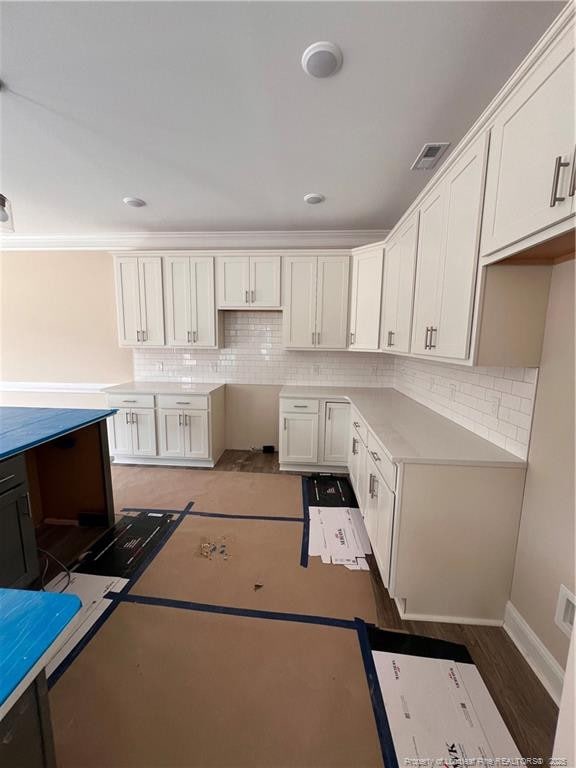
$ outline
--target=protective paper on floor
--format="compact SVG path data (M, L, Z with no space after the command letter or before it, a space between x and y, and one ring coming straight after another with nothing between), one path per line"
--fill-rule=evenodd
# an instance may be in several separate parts
M309 506L310 525L309 538L309 556L320 556L323 563L330 563L344 566L351 570L369 570L365 555L372 551L364 523L359 509L346 507L333 507Z
M397 759L399 766L475 765L480 766L497 765L496 759L517 759L521 757L474 663L464 663L444 658L433 658L403 653L377 650L372 652Z
M106 595L109 591L119 591L128 583L128 579L122 578L79 573L72 572L68 583L68 576L65 572L61 572L45 587L46 591L78 595L82 603L82 607L77 618L77 628L65 643L59 648L46 668L47 677L51 675L87 633L112 602Z

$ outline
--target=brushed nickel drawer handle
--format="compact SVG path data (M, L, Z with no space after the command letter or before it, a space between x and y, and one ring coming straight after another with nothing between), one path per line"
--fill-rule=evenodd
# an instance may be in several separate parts
M574 197L576 193L576 146L575 146L573 158L572 163L571 173L569 185L569 191L568 193L570 197Z
M309 407L308 405L294 405L293 407L296 409L305 409Z
M387 346L390 347L394 346L393 337L394 339L395 332L393 331L388 331L388 339Z
M438 328L436 327L430 327L430 332L429 349L436 349L436 343L433 343L433 338L434 338L433 334L436 333L437 335Z
M176 401L176 404L181 405L190 405L191 403L191 401Z
M249 292L247 289L245 292L245 303L248 304L249 302Z
M357 455L357 451L356 448L357 442L356 438L353 437L352 440L352 453L353 455Z
M251 303L255 303L255 290L251 290Z
M126 399L121 401L124 403L135 403L138 401L135 399Z
M189 344L192 340L191 336L191 332L189 331L187 331L187 340Z
M556 157L553 176L551 196L550 203L550 207L555 207L556 203L565 201L565 197L559 196L558 193L558 188L561 169L569 166L569 162L563 162L561 155Z
M374 460L377 461L381 461L381 459L376 451L371 451L371 454Z
M1 484L15 478L15 474L12 474L0 479L0 484Z

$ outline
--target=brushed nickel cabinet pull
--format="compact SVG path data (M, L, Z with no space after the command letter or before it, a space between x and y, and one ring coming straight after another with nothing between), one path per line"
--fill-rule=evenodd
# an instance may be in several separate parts
M0 484L1 484L15 478L15 476L16 475L12 474L0 479Z
M378 488L379 482L377 477L375 475L374 479L372 491L372 498L378 498Z
M249 302L249 292L247 289L245 292L245 303L248 304Z
M574 197L576 192L576 146L575 146L573 158L572 163L571 173L569 185L569 190L568 194L570 197Z
M127 409L125 416L126 424L130 424L131 422L129 417L130 415L130 413Z
M321 336L320 332L317 332L316 344L319 345L320 345L320 340Z
M137 413L133 412L131 412L131 424L137 424Z
M255 303L255 290L251 290L251 302L254 303Z
M381 461L381 459L376 451L371 451L371 454L374 460L377 461Z
M394 339L395 332L390 330L389 332L388 330L388 337L387 346L390 347L394 346L393 337Z
M374 475L370 474L369 477L369 494L372 499L374 496L373 486L373 482L375 478Z
M27 514L29 518L32 518L32 512L30 494L27 490L26 495Z
M436 344L434 343L433 342L433 334L438 332L436 331L438 331L437 327L430 327L430 334L429 347L427 347L431 350L436 348Z
M296 403L293 407L296 409L304 409L308 408L308 405L296 405Z
M311 335L312 339L312 344L314 347L315 341L315 335L314 330Z
M137 332L137 342L140 342L141 340L140 335L141 333L138 329Z
M356 446L357 442L356 438L353 437L352 440L352 454L355 455L357 454Z
M561 169L569 166L569 162L562 162L562 156L556 156L553 176L551 196L550 203L550 207L555 207L557 202L563 202L566 198L558 195L558 188Z
M287 429L287 421L285 417L283 420L283 428L285 432Z
M355 343L355 334L354 332L350 332L350 345L356 344Z
M189 331L187 331L187 340L189 344L192 341L191 336L191 332Z

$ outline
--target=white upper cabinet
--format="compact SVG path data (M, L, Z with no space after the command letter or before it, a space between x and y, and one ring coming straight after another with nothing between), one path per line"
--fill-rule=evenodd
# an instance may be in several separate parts
M541 237L532 238L531 245L550 236L546 229L572 216L575 211L575 128L574 97L575 89L574 66L574 31L572 25L558 40L509 98L497 115L490 134L490 148L482 229L481 254L486 256L541 231ZM566 228L572 224L566 220Z
M409 352L410 348L413 302L418 234L419 215L416 211L400 229L397 235L385 244L382 302L382 321L380 339L381 348L385 351L396 352Z
M164 257L164 286L166 329L167 345L175 346L216 347L216 318L214 296L214 259L209 256L191 256L172 255Z
M280 285L281 263L280 256L272 255L231 255L217 257L217 292L219 309L274 308L281 308Z
M483 182L488 137L482 135L455 163L423 202L420 209L420 217L411 351L418 354L460 359L468 358L476 275Z
M365 247L353 251L352 260L352 280L350 310L350 327L349 348L353 350L378 350L379 344L380 318L383 262L383 249L381 245Z
M162 277L162 265L160 256L122 256L116 258L115 263L118 325L120 346L160 346L164 344L164 325Z
M250 305L253 307L267 308L280 306L280 287L281 265L280 257L276 256L250 256Z
M283 315L284 346L288 348L311 349L346 349L349 270L349 257L345 255L299 255L284 257L284 311Z

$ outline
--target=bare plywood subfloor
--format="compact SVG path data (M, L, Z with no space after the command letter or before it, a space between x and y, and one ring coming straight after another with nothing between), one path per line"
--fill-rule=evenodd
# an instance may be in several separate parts
M376 610L370 574L366 571L350 571L342 566L323 565L318 558L310 558L308 569L300 566L300 559L303 524L298 522L209 518L188 516L132 589L135 594L259 610L324 616L348 619L359 617L369 622L376 622ZM227 560L217 551L210 560L200 553L201 545L207 541L226 546Z
M226 768L335 767L376 768L383 764L356 632L332 627L211 614L145 605L121 604L51 691L51 711L59 768Z
M113 466L112 471L116 514L124 507L183 509L189 501L193 501L195 510L218 513L293 517L303 517L301 482L300 476L260 473L156 467Z

